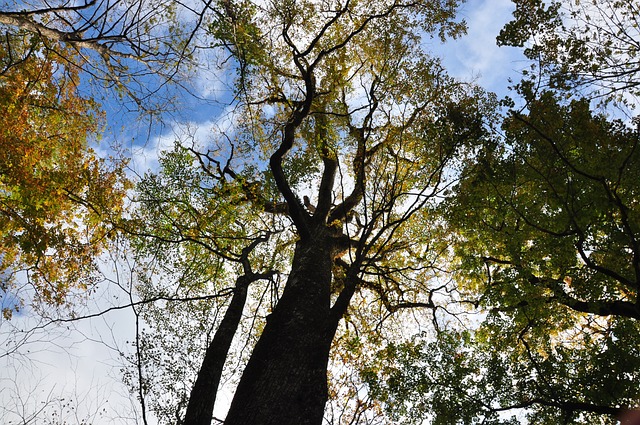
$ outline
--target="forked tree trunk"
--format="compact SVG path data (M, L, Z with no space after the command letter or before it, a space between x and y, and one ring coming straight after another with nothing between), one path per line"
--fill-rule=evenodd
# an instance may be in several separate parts
M299 241L296 248L289 277L282 296L274 310L268 317L266 325L253 351L239 383L224 425L321 425L328 394L326 373L330 348L337 324L330 320L330 286L332 275L332 246L324 227L304 241Z

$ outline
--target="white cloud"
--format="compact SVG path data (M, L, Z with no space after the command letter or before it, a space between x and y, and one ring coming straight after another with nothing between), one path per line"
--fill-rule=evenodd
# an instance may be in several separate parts
M172 126L169 130L160 135L154 137L140 146L135 145L131 147L131 160L129 164L130 169L134 175L140 176L149 171L156 171L159 165L159 159L162 152L172 149L176 141L182 136L178 126Z
M508 47L497 47L496 39L501 28L509 21L514 7L510 0L485 0L466 3L461 9L460 16L468 22L468 34L457 40L448 42L435 51L442 56L444 64L453 75L466 80L474 80L487 89L500 93L504 93L508 84L508 78L517 76L520 69L524 67L524 57L519 49Z
M195 72L192 80L192 84L196 96L202 99L218 102L233 95L233 84L236 73L233 60L227 60L225 52L214 48L199 51L197 61L199 65Z

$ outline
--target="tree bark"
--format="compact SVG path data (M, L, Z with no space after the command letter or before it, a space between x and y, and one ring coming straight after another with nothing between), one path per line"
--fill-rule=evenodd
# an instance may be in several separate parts
M328 393L326 372L331 344L337 327L337 321L330 319L330 285L332 277L333 243L327 228L321 225L311 231L309 236L297 242L290 274L282 296L272 313L267 318L267 323L252 353L238 386L225 422L226 425L301 425L321 425Z

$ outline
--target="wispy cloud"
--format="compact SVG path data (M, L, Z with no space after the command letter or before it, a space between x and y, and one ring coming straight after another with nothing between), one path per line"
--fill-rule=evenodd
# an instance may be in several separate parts
M524 57L519 49L497 46L496 39L502 27L510 20L514 6L510 0L485 0L465 3L459 15L468 22L468 34L457 40L449 42L436 51L442 55L444 65L454 76L467 80L473 80L488 89L500 93L504 93L508 84L508 79L516 77L520 69L524 67Z

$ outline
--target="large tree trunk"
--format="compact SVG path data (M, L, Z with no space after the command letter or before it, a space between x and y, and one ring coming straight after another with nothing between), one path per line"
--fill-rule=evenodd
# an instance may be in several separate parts
M330 320L330 287L332 276L332 244L326 228L319 226L310 236L297 243L290 274L282 296L274 310L268 317L266 325L254 349L240 381L227 416L225 425L280 425L321 424L328 395L326 371L331 344L338 322Z

